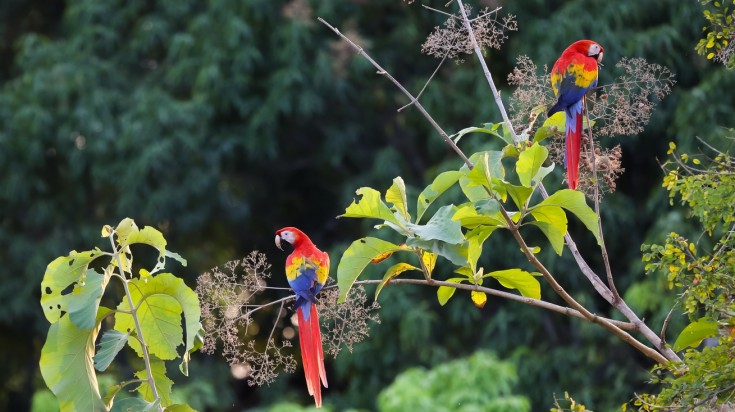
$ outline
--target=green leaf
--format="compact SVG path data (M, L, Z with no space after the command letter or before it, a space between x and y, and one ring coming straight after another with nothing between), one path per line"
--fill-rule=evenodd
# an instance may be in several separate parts
M481 127L469 127L461 130L455 134L451 136L455 143L458 143L461 138L465 135L471 133L483 133L491 135L497 137L501 139L508 144L513 144L512 138L509 133L505 133L505 128L503 127L504 133L501 134L496 131L505 124L501 123L486 123Z
M535 142L533 145L520 153L519 158L516 164L516 169L522 186L527 187L531 187L533 182L538 182L537 176L544 162L548 156L548 150L547 148Z
M41 285L41 297L40 302L47 320L51 323L58 321L64 311L73 315L71 321L83 329L89 329L93 327L100 299L109 278L88 269L89 264L98 257L103 256L104 252L96 250L80 252L72 251L67 257L59 257L48 264Z
M368 218L372 218L381 220L392 223L397 226L402 227L403 225L398 220L387 205L382 201L380 193L376 190L369 187L364 187L357 189L356 194L362 197L358 200L354 200L351 205L346 208L345 213L337 217Z
M154 228L146 225L143 229L139 229L133 220L129 218L125 218L120 222L115 230L118 242L125 271L130 272L132 263L132 256L129 251L128 246L135 244L145 244L153 247L158 250L159 254L156 265L150 272L152 274L164 269L166 256L167 256L166 249L167 242L161 232ZM180 256L176 255L179 261L183 260Z
M563 189L558 191L531 208L532 211L546 207L561 207L574 214L587 228L596 238L598 245L600 245L601 241L598 230L598 219L597 215L587 204L583 193L575 190Z
M417 212L416 222L418 223L428 208L433 202L437 198L456 183L462 174L460 171L446 171L438 175L431 184L424 189L418 196L416 214Z
M154 277L142 280L134 279L130 281L130 289L133 305L137 308L137 312L146 343L149 348L150 353L162 360L175 359L178 355L175 348L182 343L181 315L183 310L186 332L186 344L180 369L186 376L190 353L197 349L202 340L203 330L200 321L201 314L197 294L180 279L169 273L162 273ZM135 325L132 317L129 313L116 312L115 317L115 329L124 332L135 333ZM131 337L128 341L131 347L141 356L140 342ZM117 308L126 311L131 310L126 299Z
M70 411L82 411L103 410L105 406L100 395L96 376L93 365L94 344L99 330L99 322L112 311L108 308L101 307L96 317L97 326L90 329L81 329L71 322L69 316L63 316L50 326L45 343L42 349L39 363L41 372L45 383L58 399L61 412Z
M517 289L523 296L536 299L540 299L541 295L540 290L540 283L531 273L515 268L504 270L491 272L484 275L484 277L492 277L499 281L500 284L509 289Z
M161 405L165 407L171 404L171 388L174 382L166 376L165 362L159 360L155 360L150 363L153 379L160 398ZM145 400L152 403L154 400L153 392L149 384L148 379L148 370L144 369L135 373L135 376L139 379L143 380L136 390L140 393Z
M510 196L519 211L524 209L529 198L533 194L534 190L533 188L513 185L509 183L504 183L504 186L507 192Z
M566 215L561 207L551 206L536 208L529 213L537 220L529 223L539 228L546 236L555 251L558 255L562 254L564 242L564 236L567 231L568 223Z
M452 205L448 205L440 208L425 225L418 225L410 224L408 226L412 233L418 238L422 240L437 240L452 244L462 244L465 240L461 228L460 223L452 219L456 211L456 207Z
M386 201L394 206L394 210L400 214L406 222L410 221L410 215L407 208L406 189L405 184L402 178L399 176L393 179L393 183L386 193L385 197Z
M382 280L378 286L375 293L375 300L377 300L380 293L385 285L387 285L391 280L399 275L404 272L410 270L414 270L421 271L421 269L407 263L399 263L390 267L386 272Z
M104 332L101 339L100 338L99 348L94 356L94 367L99 371L105 371L115 357L126 344L129 337L129 333L123 333L116 330L112 329Z
M502 159L504 155L502 151L488 151L476 153L470 156L470 160L475 165L471 171L465 164L461 169L464 174L459 181L464 194L471 201L476 201L491 198L487 191L496 192L500 197L504 197L504 190L501 185L494 184L494 181L502 181L505 175L505 173L502 163Z
M185 259L177 253L172 251L166 250L165 255L168 258L172 258L177 261L183 266L186 267L188 263L186 259Z
M679 351L689 347L696 347L705 339L711 337L716 336L718 332L718 324L714 321L704 319L700 319L686 326L682 331L676 340L673 346L673 351Z
M562 112L558 112L547 118L539 129L535 132L533 140L535 142L540 142L555 135L561 135L565 133L566 125L566 115Z
M151 403L148 402L143 399L135 397L129 397L116 401L112 406L110 412L127 412L136 411L143 412L154 411L158 411L159 406L159 402Z
M338 303L343 303L347 295L353 284L369 263L376 257L384 253L411 250L409 248L391 243L378 238L366 237L354 241L345 251L342 256L338 265L337 272L337 280L340 293Z
M458 206L452 219L458 222L462 227L473 228L481 225L485 225L497 227L505 227L505 224L499 211L495 213L489 214L481 214L480 211L490 213L493 209L491 208L489 203L482 203L482 206L477 206L482 202L495 202L498 206L498 211L499 209L499 203L493 199L486 199L475 202L468 203Z
M456 288L448 286L440 286L437 291L438 300L441 306L444 306L448 301L454 294L456 292ZM462 278L451 278L446 280L446 282L455 283L462 283L460 282L466 279Z

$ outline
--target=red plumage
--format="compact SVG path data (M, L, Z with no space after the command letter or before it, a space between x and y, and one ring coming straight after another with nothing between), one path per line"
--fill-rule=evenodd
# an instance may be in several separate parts
M288 282L296 295L296 301L294 305L297 313L299 339L303 366L309 394L314 397L315 403L318 408L322 406L321 386L328 387L324 365L324 359L316 297L327 280L330 262L328 254L319 250L303 232L293 227L280 228L276 233L276 244L280 249L282 239L294 246L294 251L286 258L286 274Z
M578 181L581 146L582 118L583 100L586 93L597 85L598 75L598 66L601 62L604 50L600 45L590 40L580 40L567 47L553 67L551 73L551 83L554 93L558 96L558 100L548 112L548 117L559 111L565 111L566 117L565 166L567 170L567 181L570 189L576 189Z

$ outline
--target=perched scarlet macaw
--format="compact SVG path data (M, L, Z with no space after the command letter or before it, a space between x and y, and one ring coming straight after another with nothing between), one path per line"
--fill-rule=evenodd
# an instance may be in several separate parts
M288 282L296 295L296 301L294 307L297 311L299 335L303 365L309 394L313 396L317 408L322 406L320 379L324 387L328 386L325 372L323 350L318 315L316 307L316 296L325 284L328 276L330 263L328 254L318 249L305 233L295 227L286 227L276 231L275 243L280 250L282 239L294 247L293 252L286 258L286 274Z
M598 77L598 66L602 62L604 48L592 40L579 40L568 47L554 65L551 71L551 83L554 94L559 97L556 103L548 112L548 117L559 111L565 111L566 117L565 163L569 188L576 189L578 181L582 125L582 115L583 99L586 93L597 85Z

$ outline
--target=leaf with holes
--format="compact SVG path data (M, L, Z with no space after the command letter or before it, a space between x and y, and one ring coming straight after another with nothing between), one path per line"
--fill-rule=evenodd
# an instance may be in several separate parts
M106 255L101 250L79 252L73 251L67 256L57 258L48 264L41 285L41 297L40 302L47 320L52 323L58 321L63 312L70 313L72 322L82 329L89 329L93 327L100 300L109 277L98 274L92 270L88 270L89 264L99 257Z
M353 201L346 209L345 213L337 217L368 218L372 218L382 220L393 224L402 228L402 224L391 211L389 207L382 201L380 193L376 190L369 187L363 187L356 190L356 194L362 198Z

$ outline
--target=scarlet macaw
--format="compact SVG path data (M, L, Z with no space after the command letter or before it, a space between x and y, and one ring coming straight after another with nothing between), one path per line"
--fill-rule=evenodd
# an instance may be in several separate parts
M563 110L566 114L565 164L569 189L576 189L578 183L582 122L582 115L583 99L586 93L597 85L598 77L598 66L602 62L604 48L595 42L590 40L579 40L567 47L551 69L551 83L554 94L559 97L557 101L548 112L548 116Z
M293 307L297 310L299 335L303 365L309 394L314 397L316 407L320 408L322 404L320 380L324 387L328 387L324 365L324 357L318 315L316 307L316 296L325 284L328 276L330 263L328 254L318 249L305 233L294 227L284 227L276 232L275 242L277 247L282 250L281 241L286 241L294 247L293 252L286 259L286 274L289 285L296 294L296 301Z

